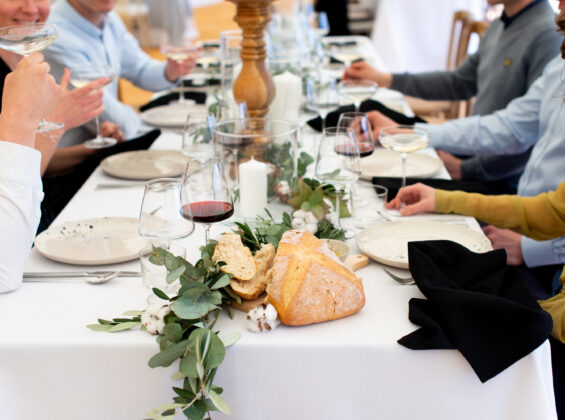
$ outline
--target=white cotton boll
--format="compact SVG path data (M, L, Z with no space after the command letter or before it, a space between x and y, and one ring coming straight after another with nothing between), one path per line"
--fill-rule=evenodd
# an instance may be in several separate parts
M165 325L164 317L171 312L170 304L164 304L158 303L156 304L149 305L147 309L142 313L141 318L142 325L146 328L147 332L154 335L158 334L162 334L164 329Z
M318 221L318 220L316 216L311 212L307 212L304 218L306 224L315 224L317 227Z
M278 318L278 314L273 305L264 303L249 311L247 317L247 327L249 331L257 333L269 331L275 329L280 325L280 321Z
M291 225L292 229L301 230L301 229L305 229L306 224L304 220L300 218L294 218L291 223Z
M316 234L318 230L318 225L317 223L313 224L307 223L306 225L305 223L304 229L312 233L312 234Z
M307 212L301 209L297 210L293 213L293 218L296 218L304 220L306 216Z
M327 221L334 225L337 225L338 223L338 219L336 214L332 212L333 213L327 213L325 217Z
M283 180L284 181L280 181L278 184L279 193L285 195L289 195L291 192L288 182Z

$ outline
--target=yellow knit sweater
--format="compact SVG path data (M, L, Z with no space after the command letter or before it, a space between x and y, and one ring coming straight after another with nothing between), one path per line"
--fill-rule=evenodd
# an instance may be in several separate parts
M557 190L534 197L521 197L513 195L489 196L453 191L436 190L436 198L435 211L443 213L457 213L471 216L493 225L503 228L510 229L537 240L545 240L558 237L565 236L565 181L557 189ZM542 308L552 316L554 325L552 335L556 338L565 343L565 287L562 287L561 292L550 299L539 302ZM565 286L565 268L560 278L561 283Z

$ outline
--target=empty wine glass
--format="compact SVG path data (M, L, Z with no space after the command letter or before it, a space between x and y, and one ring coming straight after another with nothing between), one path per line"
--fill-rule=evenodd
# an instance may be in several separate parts
M318 113L322 121L322 130L325 130L325 121L328 113L340 107L340 96L336 85L335 80L331 79L326 82L321 82L308 79L306 83L306 105L308 109Z
M23 56L27 56L44 49L53 43L57 37L57 28L55 24L45 23L39 23L37 24L23 25L0 28L0 48ZM41 119L36 132L44 132L62 128L64 124L56 122L48 122L43 119Z
M111 84L115 76L113 68L103 65L92 64L87 66L72 68L70 83L76 88L81 88L93 81L102 78L108 78L106 85ZM100 130L100 125L99 116L95 116L96 130L96 138L84 141L84 146L88 148L97 149L109 147L114 145L118 142L115 138L107 137L103 137Z
M209 243L209 232L211 224L225 220L232 216L234 212L232 194L225 178L222 163L217 158L212 158L203 163L192 161L187 165L183 186L183 192L186 201L183 204L183 216L187 219L197 223L203 223L205 230L205 243Z
M213 121L211 126L210 122L189 123L190 116L188 116L185 125L183 133L182 152L188 156L201 162L204 162L215 155L215 150L213 138Z
M339 92L344 96L350 97L354 104L356 111L359 111L361 103L365 100L369 99L376 93L378 86L375 82L367 80L348 79L341 81L338 85Z
M190 45L181 44L181 45L161 45L161 51L166 57L166 58L176 62L181 63L194 57L198 56L198 48ZM183 77L179 77L179 97L178 104L183 105L187 104L184 94L184 88Z
M334 185L336 191L335 208L337 226L341 229L340 214L339 191L346 189L356 182L361 173L359 153L359 148L354 138L352 130L335 127L331 127L324 130L322 138L320 142L315 164L315 173L316 177L323 181ZM346 237L351 237L353 233L346 230Z
M400 153L402 162L401 183L401 188L404 188L406 184L406 165L407 153L411 153L426 147L429 143L429 136L427 130L412 126L400 125L384 128L379 132L379 141L382 146L390 150Z

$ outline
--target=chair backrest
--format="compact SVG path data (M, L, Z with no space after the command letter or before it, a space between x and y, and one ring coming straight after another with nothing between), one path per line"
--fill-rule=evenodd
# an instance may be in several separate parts
M480 40L489 27L490 23L486 21L473 21L469 24L467 32L464 35L464 42L468 47L471 37L475 34L478 36ZM474 102L474 97L466 102L465 106L460 108L459 113L459 117L471 116Z
M467 11L456 11L453 17L450 40L447 59L446 68L450 70L455 68L463 61L467 54L468 42L469 38L464 39L469 30L469 26L472 20L472 14Z

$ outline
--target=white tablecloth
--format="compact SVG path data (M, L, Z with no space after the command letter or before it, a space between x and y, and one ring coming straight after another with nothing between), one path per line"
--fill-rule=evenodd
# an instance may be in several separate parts
M366 295L366 306L358 313L345 319L302 327L281 327L264 335L246 332L244 314L237 312L234 320L223 317L216 326L220 331L241 331L242 339L229 350L214 382L225 389L223 396L233 411L233 420L322 419L326 420L405 419L556 419L548 342L485 384L481 383L459 352L454 350L411 351L395 341L416 328L407 318L409 298L422 296L416 287L399 285L385 275L380 265L373 262L361 271ZM177 369L149 368L146 361L159 350L154 338L139 330L110 334L91 331L85 327L100 318L113 318L127 310L143 309L149 292L138 278L119 278L102 285L91 285L79 280L59 280L48 283L25 283L20 290L0 296L0 419L139 420L156 405L170 401L174 382L169 376ZM103 216L138 216L143 189L95 190L99 182L126 182L110 178L97 169L55 222ZM26 271L63 271L77 268L47 260L33 250L26 264ZM191 236L180 241L188 250L188 259L195 261L204 237L203 229L199 225ZM157 141L157 148L180 147L180 135L165 132ZM111 267L138 270L138 261ZM227 230L226 225L216 224L211 232L213 236ZM305 128L304 143L313 144L315 136ZM214 419L231 418L220 414L212 414Z

